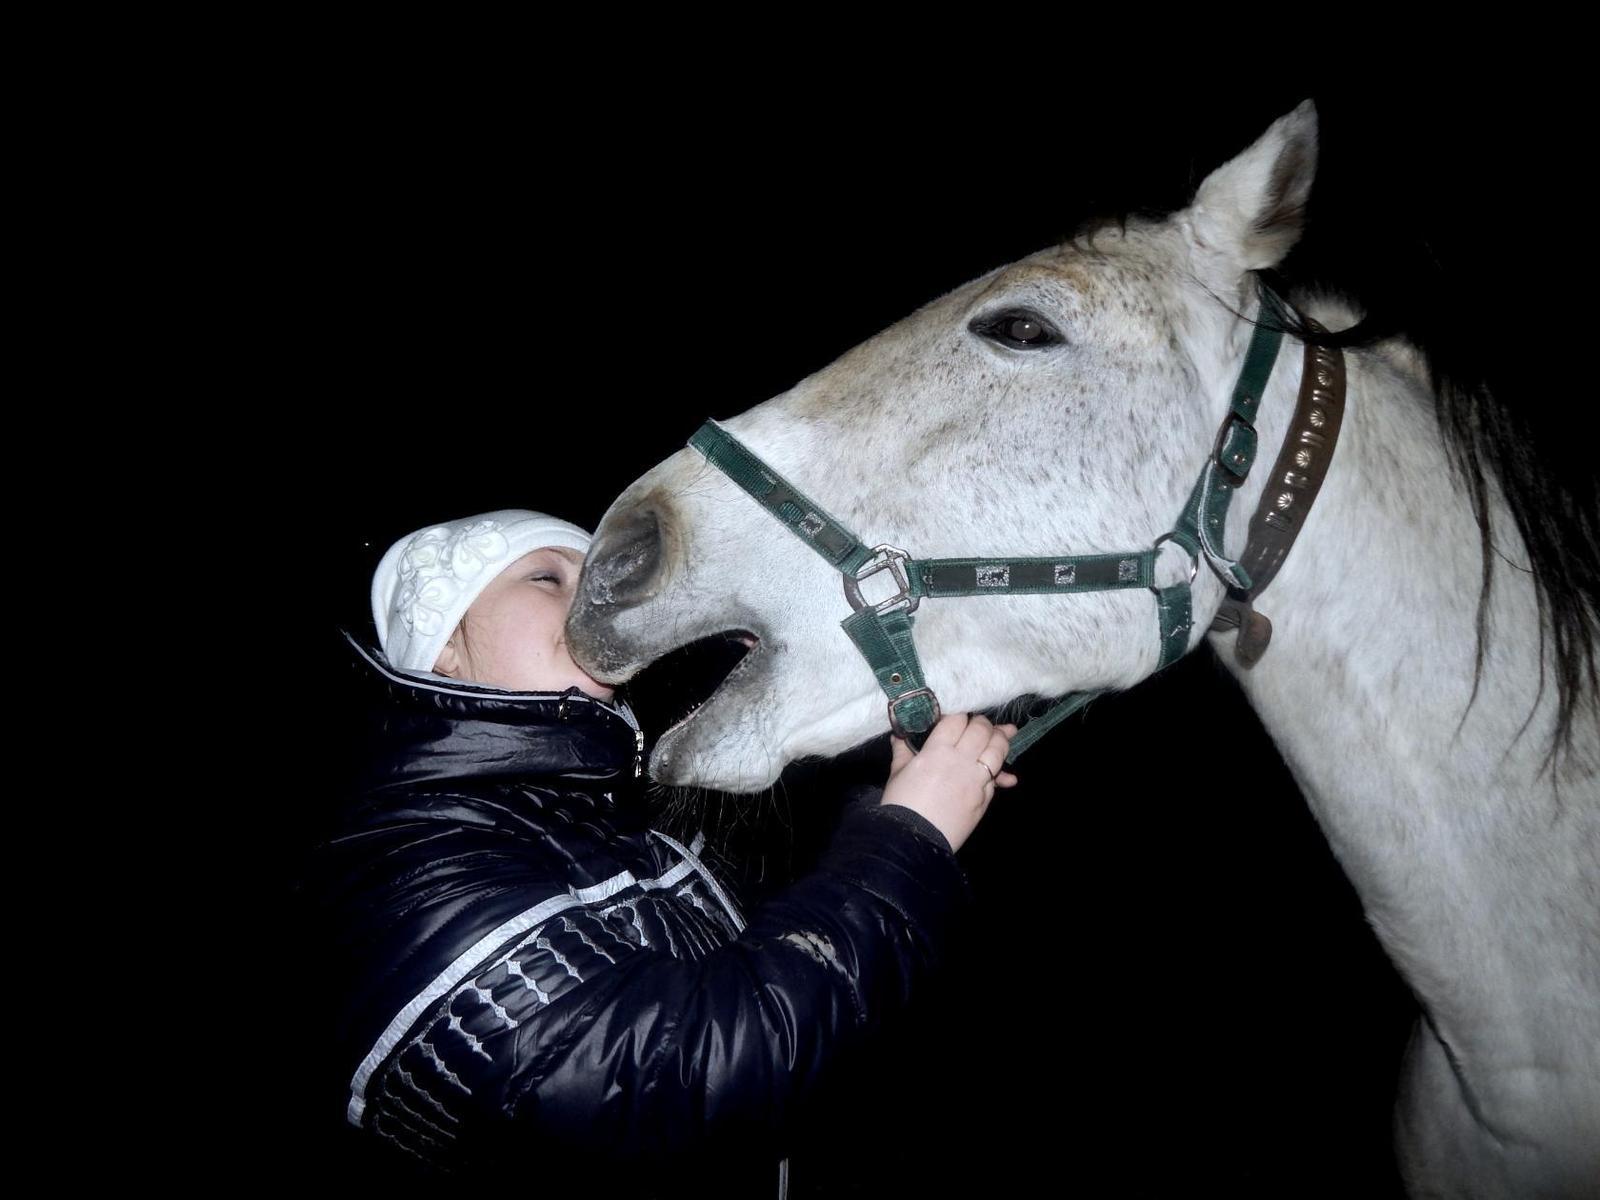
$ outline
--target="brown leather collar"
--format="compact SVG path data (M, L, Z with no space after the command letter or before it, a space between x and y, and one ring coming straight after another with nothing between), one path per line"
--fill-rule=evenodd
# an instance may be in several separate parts
M1252 582L1249 589L1231 589L1210 628L1214 632L1239 628L1234 654L1241 667L1249 669L1262 657L1271 639L1271 621L1252 604L1276 574L1293 545L1326 476L1336 446L1344 412L1346 374L1341 350L1309 344L1305 344L1301 388L1289 429L1248 530L1246 547L1239 561ZM1324 328L1311 318L1302 318L1309 329L1320 334Z

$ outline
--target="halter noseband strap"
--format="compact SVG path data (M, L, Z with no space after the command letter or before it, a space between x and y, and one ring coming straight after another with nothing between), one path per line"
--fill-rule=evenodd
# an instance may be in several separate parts
M1161 670L1186 652L1192 624L1192 584L1201 554L1231 590L1213 630L1243 625L1238 651L1242 664L1253 665L1266 643L1246 662L1247 630L1267 619L1251 610L1251 602L1276 570L1298 530L1298 522L1270 543L1257 541L1258 525L1283 533L1287 509L1275 485L1279 478L1305 469L1303 450L1315 444L1319 470L1304 482L1284 481L1304 494L1296 515L1302 519L1325 473L1342 408L1343 370L1340 353L1307 345L1301 403L1290 435L1251 528L1251 541L1238 562L1222 555L1225 520L1233 492L1246 481L1257 450L1254 418L1282 342L1283 304L1263 286L1260 313L1230 405L1212 452L1174 528L1145 549L1122 553L1013 558L916 559L892 545L867 546L846 526L797 489L714 421L707 421L688 442L842 575L847 600L855 611L840 624L863 655L887 697L890 724L896 733L919 742L941 717L939 704L923 675L912 637L912 616L924 597L1062 594L1149 587L1157 597ZM1059 722L1100 693L1068 693L1025 724L1011 742L1008 765ZM1191 558L1188 577L1164 588L1155 585L1155 563L1165 542L1178 544ZM887 571L896 586L893 595L869 602L860 591L863 580ZM1315 382L1319 416L1313 417L1307 398ZM1301 426L1326 439L1304 438ZM1253 582L1251 571L1265 571Z

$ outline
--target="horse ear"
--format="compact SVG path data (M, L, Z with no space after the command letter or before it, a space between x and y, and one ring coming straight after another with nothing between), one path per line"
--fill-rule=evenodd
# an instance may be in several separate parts
M1275 267L1299 239L1303 229L1305 208L1315 174L1317 155L1317 117L1313 102L1308 99L1273 123L1252 146L1212 172L1201 185L1191 206L1176 217L1201 257L1221 258L1218 266L1237 277L1242 272Z

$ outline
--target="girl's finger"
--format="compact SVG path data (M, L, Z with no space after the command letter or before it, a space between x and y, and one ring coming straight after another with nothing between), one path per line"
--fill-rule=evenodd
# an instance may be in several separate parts
M955 746L960 740L968 727L969 713L946 713L929 733L927 742Z
M996 729L978 756L980 760L990 765L992 770L997 772L1003 765L1009 753L1009 740Z
M976 757L988 746L993 728L987 718L980 714L971 714L969 721L955 747L959 752Z
M912 761L915 756L908 743L897 735L891 735L891 762L889 774L891 778Z

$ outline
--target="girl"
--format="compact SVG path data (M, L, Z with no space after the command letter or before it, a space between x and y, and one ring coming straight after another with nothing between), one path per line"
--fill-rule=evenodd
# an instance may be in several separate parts
M1014 728L963 715L945 716L918 755L897 739L884 792L848 812L816 870L747 918L701 856L703 838L685 843L651 827L639 784L643 738L629 708L573 662L562 633L590 535L543 513L509 509L433 526L398 540L383 558L371 585L377 649L353 643L379 740L364 787L314 854L306 879L320 972L338 1009L331 1055L347 1121L435 1167L611 1194L782 1194L784 1134L798 1108L850 1048L899 1009L933 962L966 895L955 855L998 788L1016 782L1002 767Z

